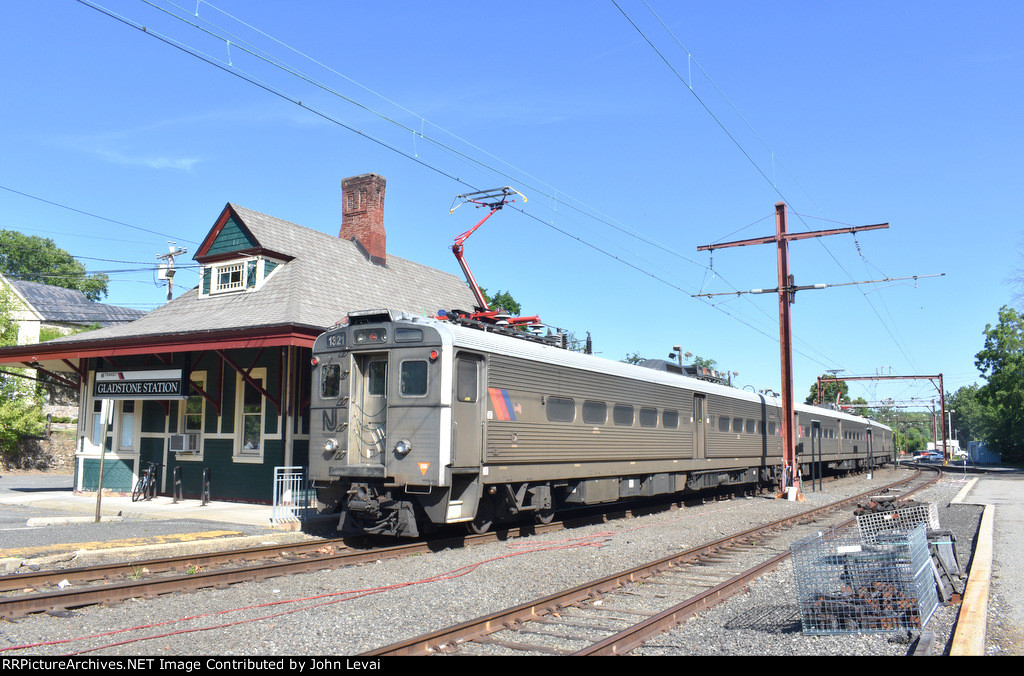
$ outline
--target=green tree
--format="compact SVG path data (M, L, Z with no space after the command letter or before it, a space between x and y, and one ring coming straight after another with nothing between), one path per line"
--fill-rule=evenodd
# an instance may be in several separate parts
M491 310L501 309L513 316L521 316L522 312L521 305L512 296L508 291L499 291L492 296L487 293L486 289L480 287L480 290L488 304Z
M986 438L987 428L991 425L989 410L980 400L980 386L976 384L959 388L956 392L946 394L946 408L951 411L952 433L962 442L962 448L966 448L968 442Z
M822 389L823 393L821 400L818 399L818 384L816 380L811 386L809 394L805 401L806 404L817 405L826 404L830 403L835 404L838 396L839 403L851 403L848 395L849 387L845 381L831 382L826 383ZM832 375L826 373L821 376L823 378L832 378Z
M0 272L12 278L37 282L82 291L90 300L99 301L108 294L108 276L102 273L88 274L85 267L68 252L56 246L53 240L36 236L28 236L15 231L0 230Z
M625 363L637 365L645 361L645 358L637 352L631 354L627 354L625 358L620 361Z
M20 370L0 367L0 457L9 458L18 452L18 443L26 436L41 434L43 428L40 399L37 388L29 381L18 376ZM12 295L5 285L0 285L0 347L15 345L17 336L17 327L12 318L14 300Z
M989 409L990 418L985 440L1010 463L1024 460L1024 318L1016 310L1004 305L999 311L999 322L996 326L986 325L984 333L986 338L984 347L976 356L976 364L986 382L978 391L978 400Z

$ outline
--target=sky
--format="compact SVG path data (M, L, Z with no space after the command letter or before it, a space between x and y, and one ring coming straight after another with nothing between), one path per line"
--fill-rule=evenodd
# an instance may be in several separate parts
M591 339L600 356L666 358L676 345L734 374L733 384L749 390L781 389L777 295L745 292L778 287L774 244L701 251L700 247L775 234L775 204L785 202L790 233L886 223L888 228L793 241L788 245L795 284L829 286L797 292L792 306L795 396L801 402L820 373L900 378L850 382L851 396L930 408L938 383L910 376L942 376L946 392L981 381L974 359L1001 306L1020 302L1024 234L1021 212L1024 92L1024 2L972 2L585 0L510 3L317 0L39 0L6 6L1 39L0 228L51 238L93 271L110 275L108 303L152 310L166 301L167 286L156 277L157 256L179 247L173 295L195 288L200 276L192 256L228 202L332 234L341 226L341 179L370 172L386 177L387 253L461 275L450 245L487 214L457 196L509 185L524 196L488 220L465 244L465 256L481 287L512 293L527 314Z

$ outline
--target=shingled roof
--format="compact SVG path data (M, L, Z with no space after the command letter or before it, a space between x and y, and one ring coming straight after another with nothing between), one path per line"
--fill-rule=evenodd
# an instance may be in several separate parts
M102 327L116 325L134 321L145 315L145 311L90 301L82 291L33 282L3 277L4 281L28 304L30 309L45 323L85 326L96 324Z
M290 327L304 331L321 332L332 326L352 310L384 308L431 314L442 308L472 308L476 303L466 283L456 276L391 255L383 266L372 262L357 242L347 240L228 203L218 220L218 225L231 218L248 236L246 246L239 253L261 252L286 261L278 265L258 290L208 295L200 294L200 287L193 288L156 310L133 322L76 335L70 339L76 342L114 340L122 344L125 339L267 329L271 327Z

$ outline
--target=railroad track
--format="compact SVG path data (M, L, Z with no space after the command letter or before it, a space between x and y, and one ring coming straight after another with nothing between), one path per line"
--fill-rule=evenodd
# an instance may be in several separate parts
M213 588L305 572L330 569L431 552L447 548L474 545L556 531L568 525L584 525L632 515L634 510L624 509L611 514L598 511L586 512L546 524L527 524L502 528L492 532L411 542L388 546L349 548L350 540L339 538L188 555L41 571L16 573L0 576L0 618L8 619L40 612L52 612L99 604L111 604L132 599L207 588ZM639 506L642 512L650 511L651 506Z
M306 543L275 545L219 552L46 571L0 575L0 618L8 619L40 612L52 612L99 604L113 604L131 599L210 588L295 574L362 564L388 559L427 553L446 548L485 543L558 529L562 524L554 522L548 525L537 524L476 535L467 535L453 538L410 542L398 545L353 549L341 538Z
M869 492L749 530L539 599L471 620L461 624L367 652L363 656L427 655L457 652L461 654L496 654L623 655L682 622L742 591L750 583L776 567L789 556L789 543L825 528L836 528L856 522L841 511L871 496L914 482L919 484L900 497L905 497L938 480L941 473L924 482L919 474Z

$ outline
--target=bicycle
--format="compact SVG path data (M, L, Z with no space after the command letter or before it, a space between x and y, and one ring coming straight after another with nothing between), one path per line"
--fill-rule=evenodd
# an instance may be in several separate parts
M156 494L157 477L156 468L163 465L156 463L149 463L149 467L145 471L139 478L132 493L132 502L138 501L141 498L148 500L152 499Z

